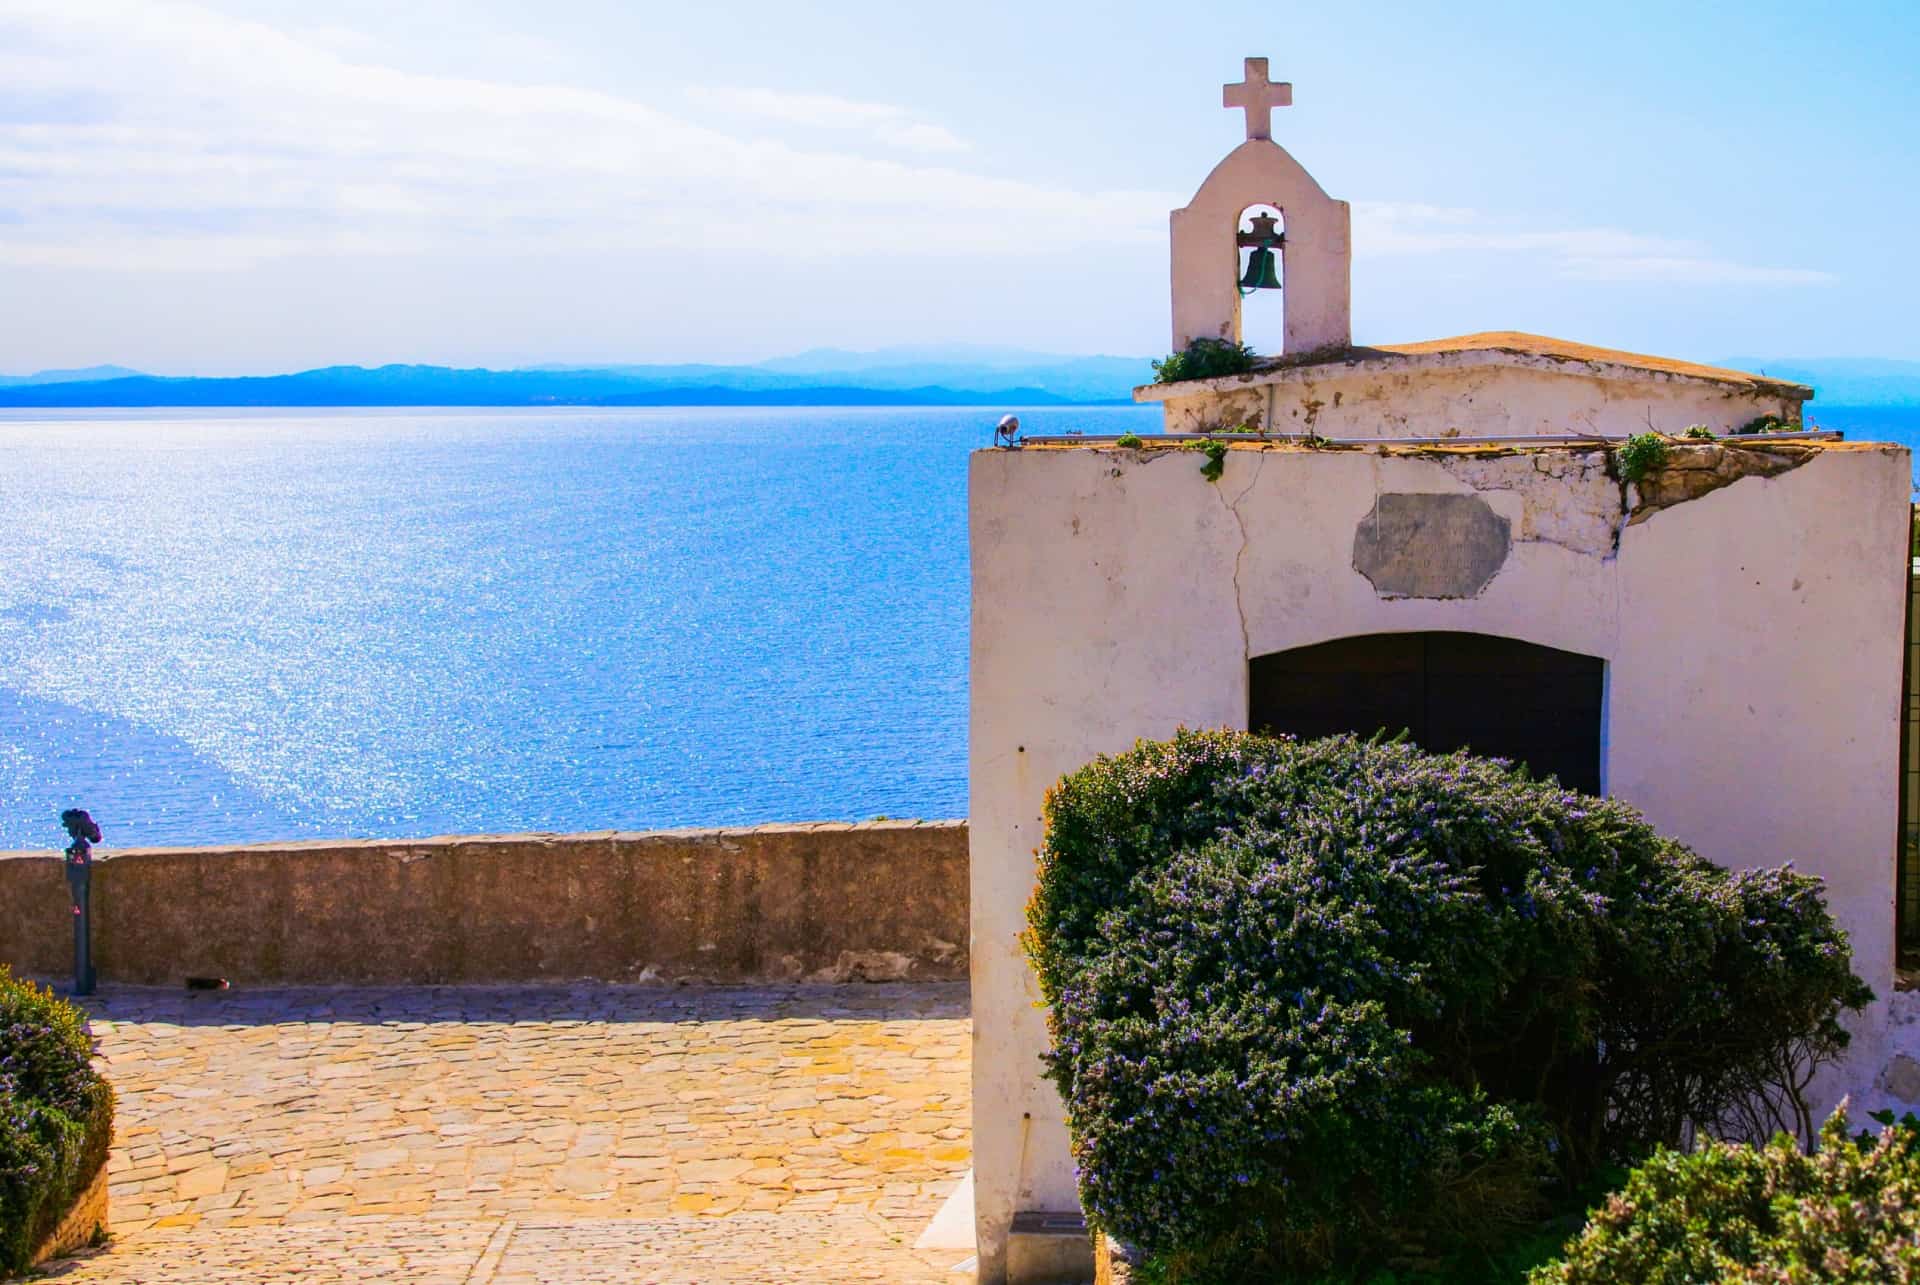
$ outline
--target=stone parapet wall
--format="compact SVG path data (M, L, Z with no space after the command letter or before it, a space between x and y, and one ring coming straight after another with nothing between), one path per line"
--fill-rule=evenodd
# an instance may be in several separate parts
M968 976L968 840L965 822L882 821L629 833L444 837L420 840L326 841L231 847L103 851L93 879L94 958L101 981L178 985L188 976L223 977L237 984L454 983L596 978L621 981L851 981L961 979ZM71 969L72 923L60 856L49 853L0 853L0 961L28 974L58 977Z

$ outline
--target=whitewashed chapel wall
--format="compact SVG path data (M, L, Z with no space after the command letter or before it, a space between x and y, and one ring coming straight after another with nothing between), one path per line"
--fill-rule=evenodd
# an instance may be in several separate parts
M1459 630L1501 635L1600 657L1608 664L1602 769L1607 790L1642 809L1655 826L1733 868L1791 861L1827 878L1831 906L1854 940L1859 971L1884 998L1891 990L1898 739L1910 465L1903 447L1822 449L1790 472L1745 478L1627 525L1602 456L1560 450L1487 459L1303 450L1230 452L1218 484L1204 481L1194 452L1079 449L978 452L971 464L974 581L970 819L976 1196L983 1282L1000 1280L1006 1227L1015 1210L1077 1207L1059 1099L1039 1075L1045 1019L1019 943L1047 786L1093 757L1181 727L1246 726L1249 657L1346 636L1389 631ZM1474 493L1510 524L1513 545L1479 596L1457 599L1384 598L1354 566L1356 529L1384 493ZM1856 1058L1870 1079L1881 1052L1870 1028Z

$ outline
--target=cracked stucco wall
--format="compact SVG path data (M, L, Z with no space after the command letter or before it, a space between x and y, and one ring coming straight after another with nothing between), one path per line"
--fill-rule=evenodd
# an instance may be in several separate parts
M1673 442L1663 465L1631 485L1620 479L1610 452L1601 449L1401 451L1431 462L1493 509L1511 513L1510 538L1513 545L1542 541L1588 557L1615 557L1625 527L1645 522L1662 510L1693 501L1742 480L1778 476L1815 459L1826 446L1809 443L1742 439L1731 442ZM1468 532L1412 526L1395 533L1410 547L1401 561L1437 562L1445 573L1469 551L1455 547L1469 540ZM1376 576L1368 576L1383 595L1406 597L1475 597L1505 563L1504 551L1488 575L1460 565L1456 584L1433 592L1384 589ZM1356 569L1368 574L1360 559L1373 523L1400 498L1404 509L1412 498L1390 492L1381 494L1356 536Z
M1632 486L1630 523L1643 522L1662 509L1694 500L1749 477L1772 477L1807 463L1826 448L1817 444L1798 442L1767 443L1762 439L1755 442L1694 444L1680 443L1669 447L1667 463Z
M1362 633L1457 629L1506 636L1603 658L1608 670L1602 769L1608 790L1643 810L1657 827L1731 867L1794 861L1828 880L1830 903L1855 942L1861 974L1883 995L1891 992L1893 861L1910 462L1903 447L1819 448L1789 471L1743 477L1627 523L1630 508L1647 498L1609 474L1604 452L1229 451L1218 483L1201 478L1199 452L1075 449L977 452L970 465L973 578L970 786L976 1213L984 1247L1003 1235L1015 1209L1072 1209L1076 1198L1059 1098L1039 1074L1045 1018L1019 945L1047 787L1093 757L1186 726L1245 727L1249 657ZM1497 573L1471 598L1382 597L1353 564L1356 528L1387 494L1475 495L1510 526L1512 546Z
M1609 468L1608 452L1600 450L1583 451L1559 450L1487 457L1435 457L1449 477L1478 493L1502 492L1518 498L1518 507L1515 542L1546 542L1586 556L1612 556L1622 518L1620 489Z

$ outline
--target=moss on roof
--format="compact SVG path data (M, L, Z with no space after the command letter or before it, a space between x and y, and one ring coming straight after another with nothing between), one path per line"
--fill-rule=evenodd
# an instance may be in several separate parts
M1814 391L1805 385L1752 373L1670 358L1611 349L1517 331L1493 331L1405 344L1335 347L1305 353L1261 358L1247 372L1208 380L1183 381L1185 386L1221 389L1239 385L1276 382L1295 370L1309 380L1338 367L1356 370L1388 368L1408 362L1429 367L1450 356L1490 355L1498 361L1540 369L1566 365L1585 368L1573 372L1603 378L1630 378L1637 372L1708 381L1746 391L1806 401ZM1135 390L1138 400L1163 400L1183 384L1152 384Z
M1414 343L1375 346L1378 351L1408 355L1474 351L1495 351L1567 361L1600 362L1646 370L1758 387L1805 387L1785 381L1741 371L1675 359L1606 348L1556 338L1515 331L1493 331Z

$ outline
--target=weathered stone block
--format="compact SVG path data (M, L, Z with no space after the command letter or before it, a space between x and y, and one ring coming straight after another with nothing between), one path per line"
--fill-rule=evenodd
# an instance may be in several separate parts
M1007 1285L1086 1285L1095 1278L1094 1250L1088 1229L1080 1212L1050 1212L1026 1211L1015 1213L1007 1242L1006 1277Z

